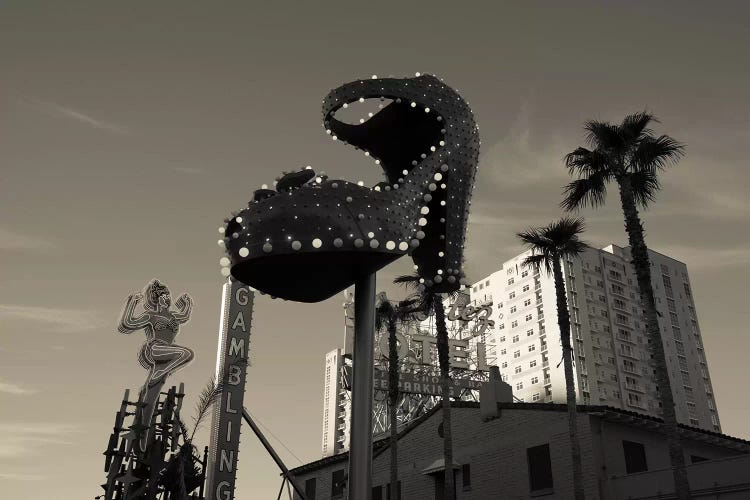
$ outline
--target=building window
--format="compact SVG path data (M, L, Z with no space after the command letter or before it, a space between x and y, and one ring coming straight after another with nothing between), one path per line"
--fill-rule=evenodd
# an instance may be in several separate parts
M505 342L506 338L505 340L505 336L501 336L499 339L500 342Z
M528 292L530 290L530 286L531 285L527 284L522 288L522 292Z
M529 364L531 368L535 367L537 365L537 361L535 360L531 360Z
M629 474L647 471L648 469L644 445L640 443L624 440L623 441L623 448L625 460L626 473Z
M553 486L553 480L551 462L549 448L548 444L527 448L527 457L530 492L538 492L541 490L552 490Z
M527 314L525 317L525 319L527 322L532 320L533 317L532 314Z
M502 368L507 368L508 364L507 362L502 362L501 367Z
M513 353L514 358L516 358L520 357L520 351L518 350Z
M531 384L537 384L539 382L538 377L532 377L531 380Z
M522 270L521 277L525 277L529 275L528 270L524 270L523 272Z
M305 485L305 495L308 500L316 500L316 478L311 478L306 480Z
M531 299L526 299L523 304L525 308L531 304Z
M386 490L385 500L391 500L390 486L390 482L384 486L385 492ZM397 483L397 499L395 500L401 500L401 483L400 479Z
M516 312L517 311L517 307L516 306L512 306L510 309L510 313L512 314Z
M344 491L345 487L345 470L343 469L333 471L332 476L332 487L331 492L332 498L343 498Z
M520 365L515 367L515 372L516 374L521 373L522 369L522 368Z
M461 469L462 479L462 487L463 491L467 491L471 489L471 473L470 464L463 464Z
M510 292L509 295L509 299L514 299L515 297L515 292Z
M516 389L518 390L522 390L523 388L523 384L522 382L518 382L516 385Z
M519 335L514 335L512 338L512 342L515 343L519 341Z
M512 321L511 326L513 328L517 327L518 323L518 322L519 321L516 320Z
M528 330L527 331L527 336L533 336L534 332L534 330L532 329Z
M501 351L501 355L505 355L507 354L507 350L506 349L502 349Z
M540 398L540 394L538 393L536 393L532 395L532 401L538 401Z
M528 346L528 351L531 352L535 350L536 348L535 344L532 344Z
M507 283L509 285L513 285L514 281L514 279L512 278L510 278Z
M379 485L380 486L373 487L372 492L372 500L383 500L382 492L383 488L383 487Z

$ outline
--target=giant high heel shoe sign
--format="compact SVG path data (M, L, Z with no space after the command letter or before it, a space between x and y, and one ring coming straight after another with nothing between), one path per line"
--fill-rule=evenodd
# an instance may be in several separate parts
M349 496L358 500L370 498L372 368L375 272L402 256L411 255L424 286L438 293L458 290L463 281L463 254L469 203L477 166L479 147L478 130L469 106L456 92L434 76L417 74L414 78L376 78L353 81L331 91L323 101L323 127L332 140L353 145L383 170L385 181L370 187L344 180L331 180L308 169L283 175L273 189L257 189L247 207L225 222L221 244L226 248L225 273L270 296L301 302L318 302L355 284L355 332ZM389 104L362 124L348 124L336 119L335 112L355 102L372 98L390 100Z

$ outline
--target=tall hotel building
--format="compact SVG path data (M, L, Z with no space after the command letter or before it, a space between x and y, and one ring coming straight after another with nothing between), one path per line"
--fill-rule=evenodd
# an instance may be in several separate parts
M326 354L324 381L323 416L322 443L322 453L324 457L338 454L348 449L349 421L349 401L341 380L344 361L342 349L338 348Z
M659 416L658 394L634 268L627 248L611 245L601 250L589 248L576 259L565 261L563 267L571 324L571 334L575 359L574 365L577 399L584 404L606 405ZM494 332L497 364L503 377L513 388L515 397L527 402L565 402L566 394L557 313L554 279L542 269L540 274L521 264L528 251L504 263L501 269L472 285L470 295L474 305L493 300ZM653 284L660 328L679 422L714 431L721 431L686 265L681 262L653 251L649 251Z

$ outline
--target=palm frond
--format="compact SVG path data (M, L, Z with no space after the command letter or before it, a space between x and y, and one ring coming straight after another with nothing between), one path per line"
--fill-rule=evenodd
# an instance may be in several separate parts
M415 274L413 275L403 275L396 277L393 281L394 284L398 284L403 285L407 289L415 289L419 286L420 282L419 283L420 276Z
M376 331L380 331L384 328L388 327L392 322L396 321L396 310L391 302L387 300L387 298L383 297L376 307L375 312L375 327Z
M564 157L564 163L568 170L570 175L576 175L580 177L588 177L596 173L601 173L610 170L609 160L608 156L599 150L590 150L583 147L579 147Z
M421 301L416 298L412 297L403 300L399 302L397 308L396 308L398 320L404 322L413 321L418 313L423 311L419 308Z
M645 207L655 200L655 195L661 188L656 172L644 170L629 174L628 176L635 201L638 206Z
M211 379L200 393L196 406L196 415L193 417L194 425L189 441L192 441L193 438L212 405L220 398L223 391L224 383L223 379L217 382L213 376Z
M542 266L543 266L548 274L552 272L551 263L549 256L544 254L534 254L527 257L522 261L522 265L533 268L535 271L539 271Z
M653 131L648 127L651 122L658 123L658 119L652 114L646 111L642 111L627 115L623 120L620 126L620 132L625 141L633 143L651 135Z
M585 224L583 218L562 217L562 218L549 224L549 225L542 229L542 232L548 240L558 247L572 240L576 239L585 229Z
M641 139L633 152L631 163L631 171L655 170L664 170L669 166L677 163L682 156L684 156L685 146L667 135L662 135L658 137L648 136Z
M563 245L560 249L560 258L572 258L576 257L586 250L589 245L585 242L576 238Z
M184 443L188 443L190 442L190 438L189 433L187 427L185 423L179 415L176 415L176 419L182 435Z
M575 211L587 206L595 208L604 204L606 199L606 186L607 176L595 174L587 178L583 178L575 180L566 185L563 190L563 200L559 205L567 211Z
M529 228L524 231L517 233L516 235L524 244L528 245L533 248L541 248L545 247L549 245L549 240L546 236L542 234L542 228Z
M524 232L518 233L518 237L532 250L532 255L523 260L523 264L538 269L543 265L549 274L552 270L553 262L562 257L574 257L583 251L588 246L579 239L579 235L585 230L585 224L583 218L564 217L543 227L531 228Z
M600 149L606 151L618 151L622 149L624 145L623 139L619 132L619 127L611 124L607 122L603 122L595 120L590 120L584 123L584 129L587 133L586 139L588 143L596 149Z

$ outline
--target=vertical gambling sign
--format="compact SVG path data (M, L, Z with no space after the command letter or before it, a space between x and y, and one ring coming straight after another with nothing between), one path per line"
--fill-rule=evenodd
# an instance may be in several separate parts
M222 288L222 310L217 358L216 379L224 384L221 399L214 405L209 458L206 500L234 500L235 484L239 442L248 360L254 294L250 288L242 283L231 278Z

